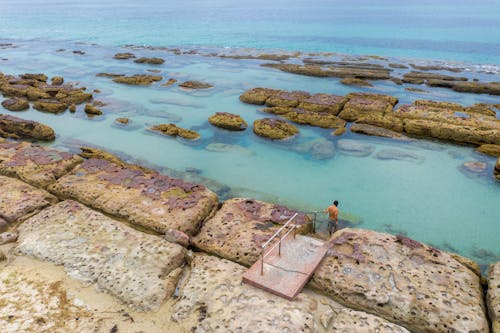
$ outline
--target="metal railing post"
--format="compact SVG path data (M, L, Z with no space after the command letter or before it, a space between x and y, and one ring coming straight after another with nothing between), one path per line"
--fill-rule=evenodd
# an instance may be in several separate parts
M281 254L281 239L280 237L278 249L279 250L278 253L279 257Z
M260 275L263 275L264 259L263 252L261 254L261 270Z

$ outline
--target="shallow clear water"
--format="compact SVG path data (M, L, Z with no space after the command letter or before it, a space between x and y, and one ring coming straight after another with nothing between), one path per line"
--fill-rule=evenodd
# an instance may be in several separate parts
M313 78L288 74L260 66L262 61L225 59L195 55L178 55L159 50L133 50L137 55L162 57L167 61L161 66L148 66L111 59L116 52L131 51L117 46L125 44L192 47L198 50L234 52L221 46L254 48L389 55L389 61L398 62L398 57L411 58L419 64L438 59L468 67L462 75L486 81L499 81L498 67L485 64L500 65L500 55L498 1L481 1L471 8L468 2L405 2L385 1L375 7L371 1L316 1L314 6L304 1L275 1L271 7L260 2L206 1L163 2L146 0L138 4L128 1L107 1L104 5L96 1L24 1L4 0L0 5L0 43L14 43L18 48L0 48L0 71L6 73L43 72L50 76L63 75L65 79L102 92L94 96L108 103L103 117L88 119L80 107L75 114L50 115L31 110L14 115L43 122L53 127L58 135L55 146L68 148L88 143L125 153L138 161L183 172L195 167L219 189L222 183L232 188L226 195L255 197L310 211L322 210L334 199L339 199L342 216L356 226L394 233L403 233L418 240L471 257L483 264L500 260L500 186L491 180L494 159L474 152L473 148L421 140L407 143L352 134L336 138L327 130L302 126L298 137L288 143L275 143L255 136L250 129L241 133L232 133L209 126L207 118L215 112L224 111L240 114L250 125L256 119L266 117L259 107L239 102L238 97L244 90L257 86L343 95L353 91L369 91L396 95L403 104L421 98L451 101L467 105L478 102L499 103L498 97L457 93L444 89L423 87L427 92L409 92L391 82L377 82L374 88L360 88L341 85L338 79ZM133 74L145 73L147 69L158 69L165 78L206 81L216 85L213 89L191 92L175 86L136 87L116 84L109 79L94 76L100 72ZM170 122L199 131L203 138L195 143L160 136L146 131L150 125ZM366 158L343 154L338 147L338 139L348 139L372 146L374 151ZM335 154L324 160L303 151L304 144L314 140L327 140L335 144ZM488 163L488 171L480 177L469 177L458 169L465 161L482 161ZM380 160L376 155L389 149L402 151L413 156L406 160ZM116 117L129 117L132 121L129 131L114 125ZM213 143L230 144L228 152L212 151ZM86 55L74 55L71 50L85 50ZM243 53L253 50L236 50Z

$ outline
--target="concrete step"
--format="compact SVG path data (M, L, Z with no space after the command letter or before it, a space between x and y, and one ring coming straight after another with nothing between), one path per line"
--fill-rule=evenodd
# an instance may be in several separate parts
M282 241L281 250L281 255L279 255L277 246L264 258L263 273L261 275L261 265L262 263L260 259L243 275L243 282L265 290L276 295L292 300L302 289L317 268L326 253L327 249L323 241L308 236L298 235L294 238L290 235Z

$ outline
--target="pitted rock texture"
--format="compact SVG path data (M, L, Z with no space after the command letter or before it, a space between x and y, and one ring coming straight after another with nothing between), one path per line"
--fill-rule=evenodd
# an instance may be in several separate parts
M67 292L60 281L48 283L45 280L7 268L0 271L0 324L0 328L3 333L60 332L99 332L102 328L99 319L93 318L95 314L84 306L77 305L75 301Z
M492 323L493 333L500 333L500 262L490 265L489 269L488 280L487 303L490 319Z
M6 221L11 223L37 212L45 207L58 201L56 197L41 189L38 189L19 180L10 177L0 176L0 217Z
M339 302L349 307L374 314L405 327L413 332L488 332L488 323L486 319L481 287L479 277L473 272L447 254L401 235L395 237L390 235L367 230L353 229L342 229L330 240L331 246L327 255L313 276L313 284Z
M185 250L182 246L168 242L162 238L140 232L76 202L68 200L46 209L20 225L17 252L25 254L63 266L70 276L85 283L95 283L97 288L108 292L130 307L139 311L148 311L157 309L174 291L181 268L185 260Z
M339 114L339 117L347 121L355 121L365 116L373 113L378 114L390 113L398 100L394 96L370 93L351 93L347 95L348 100Z
M295 126L284 121L280 119L270 118L262 118L254 121L253 128L254 133L260 136L274 140L280 140L290 138L299 133L299 130Z
M209 123L217 127L223 128L228 130L239 131L245 130L247 128L247 124L242 117L238 115L225 112L218 112L208 118Z
M311 332L313 325L313 312L315 304L312 300L301 295L292 303L286 300L245 284L241 284L241 277L245 270L242 266L226 260L206 255L196 255L191 263L192 269L187 281L180 289L180 299L173 309L172 320L181 323L185 322L187 330L191 329L191 323L196 322L193 332Z
M83 160L78 156L25 142L10 142L4 140L0 142L0 174L12 177L16 177L28 183L37 187L45 187L54 182Z
M132 223L164 233L169 229L177 229L189 235L195 234L201 223L218 204L217 195L203 186L182 181L152 172L147 172L136 167L125 165L118 165L107 160L91 158L84 162L49 188L51 192L63 197L74 199L112 215L125 219Z
M271 204L256 200L241 198L226 200L221 209L212 218L205 222L199 234L192 239L193 245L206 252L216 254L223 258L228 259L249 266L257 260L261 252L261 246L284 224L297 212L283 206ZM297 233L307 232L310 228L309 219L305 214L300 213L294 220L299 227Z
M391 323L381 318L362 312L348 309L328 298L308 290L299 294L292 303L284 299L246 284L241 283L241 277L245 271L244 267L230 261L203 254L196 254L192 260L190 273L182 282L180 288L180 298L173 308L171 319L184 327L186 331L197 332L319 332L374 332L387 333L391 332L408 333L406 329Z

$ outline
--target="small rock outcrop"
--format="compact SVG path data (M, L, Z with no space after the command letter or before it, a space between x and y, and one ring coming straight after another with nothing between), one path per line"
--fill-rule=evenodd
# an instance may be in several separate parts
M354 123L350 128L351 132L356 133L374 136L384 137L401 140L410 140L408 137L401 133L384 128L366 124Z
M492 323L493 333L500 333L500 262L498 262L493 264L489 266L488 281L487 302L487 306L489 313L490 319Z
M136 58L136 57L133 53L127 52L123 53L116 53L113 57L114 59L123 60L134 58Z
M211 88L214 86L212 84L204 82L198 81L187 81L180 84L179 83L179 87L190 89L206 89Z
M111 294L127 305L139 311L149 311L158 309L165 299L172 295L181 272L180 266L185 262L185 250L182 246L168 242L162 238L138 231L88 208L76 202L68 200L51 207L30 218L20 225L17 252L62 265L70 276L87 284L95 283L98 288Z
M163 233L169 229L177 229L189 235L195 234L201 223L217 205L217 195L203 186L186 182L150 171L141 169L136 166L120 165L104 159L90 158L61 178L54 184L49 187L49 191L63 197L73 199L114 216L125 219L134 224Z
M260 136L276 140L287 139L299 133L298 129L294 126L282 120L273 118L265 118L254 121L253 129L254 133Z
M271 204L256 200L241 198L234 198L226 201L218 212L203 225L198 235L192 239L193 245L202 250L239 263L248 266L254 263L260 254L262 245L285 223L297 212L283 206ZM298 232L304 232L310 230L309 219L304 214L300 213L295 220L298 225L302 225Z
M53 129L48 126L35 121L26 120L16 117L8 115L0 115L0 136L7 138L11 138L18 139L24 138L40 140L45 141L53 141L55 138L55 133Z
M131 85L149 85L155 82L160 81L164 78L161 76L154 75L140 74L135 74L137 75L127 76L118 76L113 78L113 82Z
M378 114L390 113L395 105L398 101L398 99L392 96L380 94L368 93L351 93L346 96L349 99L338 116L347 121L355 121L366 115L375 113Z
M225 112L218 112L215 114L208 118L209 123L217 127L229 130L236 131L241 131L246 129L248 125L242 117L238 115Z
M101 115L104 113L101 110L94 106L90 104L86 104L84 110L85 113L89 115Z
M350 85L359 86L370 87L374 86L368 81L363 79L351 78L345 78L340 81L340 82L345 85Z
M39 100L33 104L33 108L39 111L40 111L57 114L66 111L69 105L66 103L58 101L50 100Z
M490 144L484 144L475 149L477 150L477 151L488 155L500 157L500 145Z
M196 140L200 138L200 134L195 131L182 128L178 127L174 124L159 124L161 125L156 125L151 127L151 130L154 131L158 132L162 134L175 137L178 136L185 139L192 140Z
M375 314L414 332L488 332L488 323L486 319L481 286L479 277L471 270L454 259L450 255L401 235L394 236L367 230L344 229L334 234L330 242L330 248L327 255L313 276L313 285L331 296L335 300L349 307Z
M13 97L15 98L10 98L3 101L1 104L5 109L12 111L23 111L29 109L29 101L23 98L19 98Z
M163 64L165 61L164 59L152 57L150 58L146 57L142 57L134 60L135 63L159 65L159 64Z

